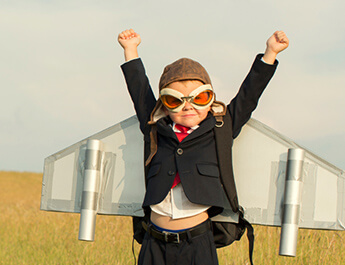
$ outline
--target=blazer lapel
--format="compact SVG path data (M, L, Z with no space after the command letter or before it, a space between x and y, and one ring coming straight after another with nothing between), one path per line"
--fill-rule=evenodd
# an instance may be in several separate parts
M208 112L208 116L199 124L199 127L186 137L182 142L188 141L198 137L209 131L214 129L216 122L216 121L212 114Z
M171 123L172 125L172 121L168 115L167 117L161 118L161 119L157 121L157 132L162 135L173 139L179 142L177 137L173 130L172 131Z

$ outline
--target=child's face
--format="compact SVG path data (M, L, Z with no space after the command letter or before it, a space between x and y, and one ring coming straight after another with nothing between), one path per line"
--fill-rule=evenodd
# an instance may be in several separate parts
M204 109L196 109L187 101L181 111L177 112L172 112L165 108L164 109L165 114L170 116L173 122L182 125L186 127L191 127L195 126L199 124L206 118L209 111L211 107ZM174 82L168 85L169 88L176 90L183 94L187 97L192 91L199 87L203 85L203 83L199 81L195 80L189 80L182 82Z

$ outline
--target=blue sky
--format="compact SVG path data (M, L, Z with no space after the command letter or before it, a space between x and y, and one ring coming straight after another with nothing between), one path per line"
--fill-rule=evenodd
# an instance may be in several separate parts
M133 1L6 1L0 0L0 90L0 170L32 171L43 172L44 158L74 143L135 114L119 67L123 62L123 52L116 40L118 33L127 28L133 28L141 34L142 40L139 50L154 89L156 92L159 77L165 65L181 57L190 57L202 63L210 74L218 99L227 102L233 97L249 69L256 54L264 51L267 38L276 30L284 30L290 38L290 47L277 57L280 63L275 76L262 97L253 117L266 124L337 166L345 170L345 117L343 113L345 94L345 21L343 14L345 2L340 0L332 1L232 1Z

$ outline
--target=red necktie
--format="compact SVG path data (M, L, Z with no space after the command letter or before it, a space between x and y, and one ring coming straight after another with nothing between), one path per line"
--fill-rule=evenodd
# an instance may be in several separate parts
M186 127L179 124L175 124L175 128L181 132L175 132L175 133L177 137L180 142L187 136L188 136L188 133L187 132L191 129L188 127Z
M191 128L187 127L177 124L175 124L175 128L179 130L181 132L175 132L175 133L177 137L180 142L187 136L188 136L188 133L187 133L190 129ZM178 184L181 182L180 179L179 173L177 171L172 187L170 188L173 188Z

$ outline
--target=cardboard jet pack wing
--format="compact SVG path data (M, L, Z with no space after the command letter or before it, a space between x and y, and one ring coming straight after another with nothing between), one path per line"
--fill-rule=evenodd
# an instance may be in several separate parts
M254 224L280 226L285 225L289 231L301 228L344 230L345 216L344 194L345 188L344 171L338 168L300 146L257 120L251 119L243 128L240 135L235 139L233 149L233 160L236 185L240 204L245 210L245 219ZM139 129L138 119L134 116L50 156L45 159L42 189L41 210L81 213L85 220L92 220L90 225L94 227L95 218L96 214L143 216L141 205L145 192L143 158L143 137ZM213 218L220 221L235 222L238 218L228 205L222 214ZM92 233L86 236L86 240L93 240ZM81 217L81 228L84 221Z

